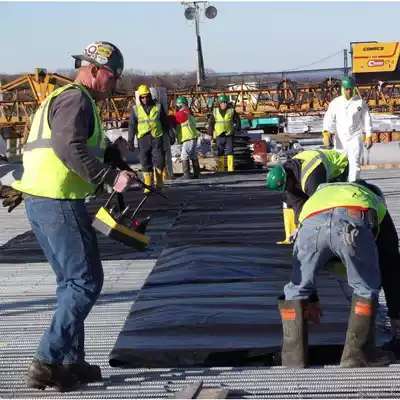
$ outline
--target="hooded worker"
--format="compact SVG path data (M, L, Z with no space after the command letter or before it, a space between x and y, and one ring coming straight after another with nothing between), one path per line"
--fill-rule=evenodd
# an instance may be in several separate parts
M128 138L129 150L134 150L134 139L136 135L138 140L140 162L143 170L144 182L149 186L153 185L153 177L155 171L155 186L159 188L163 187L163 170L165 167L165 151L163 141L163 135L168 134L170 129L167 116L161 105L156 103L152 97L149 87L145 85L140 85L138 89L139 103L133 107L129 123ZM147 188L144 192L148 192Z
M218 172L224 172L225 168L225 155L227 156L228 166L228 172L234 172L234 166L233 138L235 131L240 131L241 125L240 117L233 108L228 106L228 97L224 94L220 94L217 99L218 107L213 109L213 114L210 116L208 130L209 135L216 141L218 158Z
M291 236L296 230L299 215L304 204L308 199L317 189L320 184L336 181L346 181L348 174L348 160L345 154L332 150L321 150L302 151L290 159L282 166L272 168L269 172L266 179L266 184L269 189L276 190L280 192L286 192L286 202L283 210L286 239L282 242L278 242L278 244L287 244L291 243Z
M329 105L323 121L323 138L325 146L329 146L332 140L332 130L334 129L336 133L334 140L334 148L345 153L349 160L349 182L354 181L360 178L360 165L363 148L363 142L366 149L370 149L372 145L372 123L370 114L367 105L362 98L357 95L354 80L350 77L345 77L342 81L342 95L334 99ZM365 143L363 137L363 133L365 133Z
M183 96L179 96L176 101L176 105L178 110L175 115L170 115L169 119L172 125L176 127L178 144L182 144L181 156L183 171L183 177L187 179L190 178L190 160L193 168L193 178L198 179L200 176L200 167L197 154L197 137L198 139L197 131L196 120L192 114L191 110L188 106L188 100Z
M382 265L382 258L376 242L377 237L388 213L383 195L365 184L352 182L321 184L317 190L305 203L299 217L300 226L293 251L291 280L284 288L284 295L278 301L281 313L284 336L282 352L282 365L293 368L302 368L307 366L308 321L319 323L321 311L317 294L316 275L320 269L324 268L332 257L338 257L346 267L348 283L353 289L352 303L345 344L341 359L340 366L345 368L386 366L393 360L393 354L376 349L375 336L375 321L382 282L386 296L387 289L391 291L391 319L399 312L398 290L392 284L387 285L387 279L398 282L399 276L398 264ZM393 248L398 255L393 261L399 261L397 241ZM398 235L394 229L394 238Z

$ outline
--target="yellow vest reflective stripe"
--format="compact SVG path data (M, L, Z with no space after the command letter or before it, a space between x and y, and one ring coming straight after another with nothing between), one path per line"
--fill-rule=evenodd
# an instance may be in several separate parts
M341 207L357 207L376 210L378 222L381 223L386 213L386 205L384 199L378 196L369 189L359 184L346 182L347 183L338 183L320 184L316 192L305 202L299 217L299 223L303 222L306 218L315 213L325 210Z
M87 143L88 152L92 155L103 161L105 143L104 142L104 132L102 126L101 119L95 103L90 94L84 86L74 83L62 87L52 92L40 106L35 114L27 141L24 147L23 160L24 173L20 181L16 181L11 185L22 192L36 196L58 199L83 199L94 192L96 186L87 182L69 168L58 158L53 149L51 139L52 132L49 123L49 112L52 101L59 95L65 91L73 88L82 90L88 97L93 105L94 125L94 131Z
M196 120L190 113L186 113L188 120L183 123L177 125L177 138L179 143L182 143L197 138L197 131Z
M234 123L233 125L233 120L234 110L230 108L226 110L224 117L223 118L221 114L219 108L215 108L213 112L214 117L215 121L214 132L214 137L220 136L223 132L227 136L231 135L233 131Z
M326 182L329 182L344 172L345 169L348 164L348 160L345 154L332 150L311 150L302 152L294 156L293 158L303 161L301 168L301 187L304 192L307 181L311 173L322 163L324 164L327 173Z
M137 137L141 138L150 132L153 138L158 138L163 135L162 126L160 121L160 117L161 105L155 104L150 110L149 116L145 111L142 105L140 104L135 107L135 113L137 117L138 121L138 130Z

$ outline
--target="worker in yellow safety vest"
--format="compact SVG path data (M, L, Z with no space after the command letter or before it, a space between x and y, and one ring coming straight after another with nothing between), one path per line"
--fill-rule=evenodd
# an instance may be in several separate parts
M215 140L217 148L218 162L218 172L225 172L225 155L227 156L228 172L234 172L234 134L241 130L241 123L239 115L232 107L228 106L228 97L224 94L220 94L217 99L218 107L214 109L212 114L209 119L208 130L209 135Z
M169 133L170 128L167 115L161 105L156 103L152 97L149 87L146 85L140 85L138 89L139 103L133 107L129 123L128 138L129 151L134 151L134 140L136 135L138 142L140 162L143 170L144 182L150 186L154 184L153 177L155 172L155 187L160 188L164 185L163 172L165 165L165 151L163 141L163 136ZM144 190L149 193L149 188Z
M351 311L345 344L339 366L347 368L372 366L376 367L389 365L393 358L393 353L376 349L375 338L375 320L381 284L384 280L379 258L377 245L375 241L388 210L380 190L374 190L366 183L345 182L336 183L322 184L303 206L299 219L300 226L293 250L291 281L284 287L284 295L279 298L278 302L285 334L282 351L282 362L284 366L301 368L307 366L308 321L320 324L321 309L315 284L317 271L324 267L332 257L338 257L346 267L348 283L353 289ZM390 274L395 278L398 265L392 265ZM397 297L396 293L391 294Z
M172 126L175 126L177 134L177 142L182 145L181 153L181 157L183 172L183 178L188 179L192 177L196 179L200 177L200 167L197 152L197 142L198 136L197 131L196 120L188 106L187 99L183 96L179 96L176 101L176 105L178 110L176 113L169 116L169 120ZM193 168L193 176L190 175L190 160Z
M62 87L51 93L39 107L33 118L23 155L24 172L21 180L12 184L15 193L23 193L28 220L37 239L57 278L57 300L56 309L49 328L45 331L37 348L35 356L28 369L26 382L29 387L39 389L51 386L60 391L74 390L79 384L103 380L100 367L86 362L84 344L84 322L101 292L104 276L96 235L85 205L85 198L93 193L99 184L105 183L113 187L115 191L122 192L133 183L135 176L134 172L112 169L103 163L105 138L101 120L95 101L103 100L112 94L123 69L123 57L119 49L111 43L102 41L89 44L83 54L73 56L79 69L75 82Z
M340 152L333 150L320 150L308 150L300 152L290 159L282 166L272 168L269 172L266 179L266 184L269 189L286 192L286 202L283 209L284 217L285 235L286 239L278 244L287 244L291 243L290 236L295 231L299 215L304 204L307 200L316 190L321 183L347 181L348 171L348 160L346 155Z

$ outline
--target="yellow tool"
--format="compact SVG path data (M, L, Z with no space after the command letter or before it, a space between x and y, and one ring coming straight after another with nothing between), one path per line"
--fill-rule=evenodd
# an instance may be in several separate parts
M296 230L296 226L295 222L294 211L292 208L288 208L286 203L284 201L283 206L283 216L284 220L285 236L286 236L284 241L277 242L277 244L292 244L289 240L290 235Z
M121 204L125 205L121 194L114 191L110 196L105 205L99 209L94 218L92 225L95 229L107 236L139 251L143 251L150 242L151 238L145 235L150 218L148 217L142 221L137 220L135 216L146 201L153 193L157 194L167 199L167 197L152 187L147 185L138 179L135 179L144 187L149 191L140 202L133 212L129 206L121 210ZM109 207L115 195L119 196L117 211L115 206Z
M233 172L234 170L234 157L233 155L229 155L227 156L228 168L228 172Z

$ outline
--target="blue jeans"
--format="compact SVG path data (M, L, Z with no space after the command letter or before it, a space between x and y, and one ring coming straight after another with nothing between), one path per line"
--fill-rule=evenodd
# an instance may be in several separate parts
M311 295L316 293L316 275L320 267L324 267L329 259L335 256L339 257L346 267L349 286L354 289L354 294L368 299L378 298L381 286L381 282L377 248L372 231L364 217L350 217L346 208L336 208L310 217L303 221L298 233L293 252L291 282L284 286L285 297L287 300L306 299ZM349 223L356 227L356 234L351 245L345 239L346 230L350 228Z
M57 287L56 292L57 303L55 312L49 328L44 333L38 346L35 357L44 362L52 364L69 364L82 362L85 356L84 347L84 322L101 292L104 276L95 232L91 225L91 219L86 209L84 200L58 200L43 198L30 197L25 199L26 212L33 231L56 276Z

